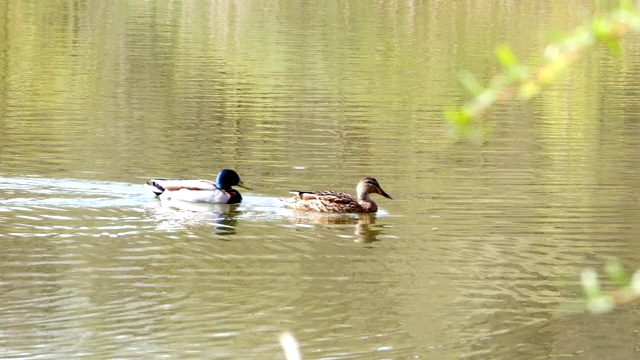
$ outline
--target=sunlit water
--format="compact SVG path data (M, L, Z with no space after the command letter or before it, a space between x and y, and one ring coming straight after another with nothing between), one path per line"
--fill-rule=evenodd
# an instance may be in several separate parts
M442 112L461 103L466 94L457 80L467 70L484 79L497 71L492 55L496 45L511 44L520 58L535 62L551 29L566 31L597 10L580 2L552 3L363 2L229 1L60 3L56 6L13 0L0 4L0 256L0 358L41 359L80 358L283 358L277 336L288 330L298 339L304 358L530 359L535 358L636 359L637 315L634 304L600 317L581 313L578 280L581 271L619 258L628 269L638 268L640 137L637 102L640 74L638 41L623 42L624 55L617 60L598 48L533 102L501 104L489 116L493 131L485 141L453 141ZM212 178L225 167L236 169L253 191L243 190L244 203L230 206L159 202L143 185L149 177ZM394 200L374 197L381 209L376 215L328 215L290 211L278 201L293 189L355 191L356 182L364 175L374 176Z

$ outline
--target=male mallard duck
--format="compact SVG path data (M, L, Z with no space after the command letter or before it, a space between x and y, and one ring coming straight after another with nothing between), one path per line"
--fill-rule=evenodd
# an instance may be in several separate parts
M163 199L170 200L178 200L192 202L221 203L231 204L240 203L242 199L241 194L236 190L232 189L232 186L238 186L246 189L253 190L242 182L238 174L233 170L227 169L223 169L217 176L215 183L211 181L207 180L169 179L152 179L147 181L147 184L156 195Z
M284 203L291 208L302 210L310 210L322 212L345 213L375 213L378 209L377 204L369 198L369 194L376 193L381 195L389 199L393 199L380 186L377 180L371 177L366 177L361 179L356 188L357 194L357 199L346 193L330 191L290 191L297 196L284 200Z

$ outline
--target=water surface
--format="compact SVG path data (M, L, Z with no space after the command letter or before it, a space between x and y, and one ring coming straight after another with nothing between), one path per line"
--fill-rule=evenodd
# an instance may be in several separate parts
M443 110L460 105L467 95L457 79L466 71L486 80L499 70L493 57L494 47L509 43L520 58L535 63L551 30L567 31L603 9L579 1L534 3L409 1L405 2L202 1L82 2L57 1L50 4L11 0L0 3L0 254L0 357L21 359L98 358L283 358L277 335L290 330L299 341L305 359L363 358L522 359L558 357L636 359L636 306L598 317L580 313L578 278L581 270L618 258L630 269L638 267L640 140L637 99L640 76L640 50L635 39L623 42L624 56L614 59L603 49L594 49L557 83L532 102L500 104L489 115L493 132L485 141L454 141L443 118ZM150 177L213 178L221 168L234 168L254 191L244 191L241 205L163 204L141 185ZM288 211L278 203L292 189L354 191L358 179L373 175L394 199L375 198L381 208L377 215L326 215Z

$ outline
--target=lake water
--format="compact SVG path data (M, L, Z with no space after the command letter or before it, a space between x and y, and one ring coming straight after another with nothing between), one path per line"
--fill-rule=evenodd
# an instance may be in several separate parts
M484 141L456 141L442 115L468 98L458 79L469 72L486 81L500 69L493 56L495 47L508 43L521 60L536 63L554 32L569 31L603 9L589 2L295 1L51 1L4 0L0 8L0 359L86 359L283 359L277 336L288 330L298 339L304 359L552 359L637 359L639 314L633 303L598 317L581 311L580 272L618 258L629 271L640 267L640 156L640 48L637 36L623 41L624 56L615 59L602 47L591 50L560 80L533 101L500 103L488 116L492 132ZM253 191L242 191L245 200L240 206L165 206L141 185L152 177L213 178L221 168L234 168ZM292 189L353 191L362 176L374 176L394 200L374 197L381 209L376 215L326 215L288 211L278 203Z

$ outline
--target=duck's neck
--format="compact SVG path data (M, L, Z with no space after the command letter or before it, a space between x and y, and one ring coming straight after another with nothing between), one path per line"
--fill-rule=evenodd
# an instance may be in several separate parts
M229 199L227 200L227 204L236 204L241 202L242 201L242 197L240 193L237 191L233 189L229 189L231 190L225 190L229 196Z
M358 193L358 204L363 208L365 212L376 212L378 208L377 209L377 204L371 199L368 193L364 192L360 193Z

